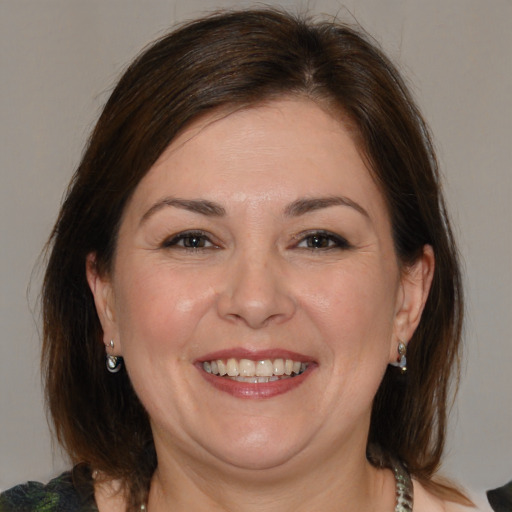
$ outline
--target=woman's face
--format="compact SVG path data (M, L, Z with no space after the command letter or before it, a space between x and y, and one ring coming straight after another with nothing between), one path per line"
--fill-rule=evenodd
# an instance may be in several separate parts
M158 454L166 453L178 461L194 460L237 468L265 469L301 462L311 468L318 460L339 456L348 447L359 455L365 448L372 402L388 362L395 360L398 339L408 340L419 318L424 297L425 258L419 262L419 272L401 273L394 250L389 217L384 201L346 127L311 101L288 99L222 116L211 116L194 123L171 144L139 184L124 213L112 275L100 278L89 268L88 273L107 341L114 339L115 353L123 356L133 386L149 414Z

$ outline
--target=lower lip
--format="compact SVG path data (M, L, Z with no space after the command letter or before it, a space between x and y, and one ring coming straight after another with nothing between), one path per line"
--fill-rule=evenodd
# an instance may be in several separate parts
M222 377L205 372L199 364L197 367L204 379L214 387L219 390L238 398L253 399L265 399L274 397L288 392L298 387L309 377L315 366L311 363L304 372L296 376L265 383L249 383L236 381L226 377Z

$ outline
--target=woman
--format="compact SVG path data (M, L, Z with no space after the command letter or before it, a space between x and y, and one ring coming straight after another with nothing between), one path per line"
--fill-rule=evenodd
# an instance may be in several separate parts
M46 487L30 484L4 494L0 506L38 510L49 497L64 510L174 510L300 511L411 510L417 511L458 510L471 503L456 489L435 479L443 449L451 375L456 375L462 319L462 294L457 256L440 189L437 165L428 130L395 68L369 40L351 28L331 23L311 23L273 10L221 13L187 25L156 42L129 67L104 108L65 200L51 238L43 294L44 336L43 359L48 404L58 437L76 467Z

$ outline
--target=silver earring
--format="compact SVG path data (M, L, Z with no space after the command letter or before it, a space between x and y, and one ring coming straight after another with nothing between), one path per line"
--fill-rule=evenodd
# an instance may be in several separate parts
M111 355L107 353L106 356L106 366L107 370L111 373L118 373L122 366L122 357L113 355ZM110 347L112 350L114 347L114 341L111 339L107 348Z
M401 373L404 374L407 372L407 365L406 356L407 348L406 344L400 341L398 344L397 350L398 354L397 361L393 363L390 364L394 366L400 368Z
M121 369L122 365L122 358L118 356L108 355L106 357L106 364L107 370L111 373L116 373Z

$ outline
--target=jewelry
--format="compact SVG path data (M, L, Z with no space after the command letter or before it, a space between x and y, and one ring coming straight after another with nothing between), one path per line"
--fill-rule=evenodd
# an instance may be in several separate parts
M107 370L111 373L118 373L122 366L122 357L113 355L106 353L106 366ZM114 341L111 339L106 349L107 351L109 346L112 350L114 347Z
M395 478L396 490L396 504L394 512L413 512L413 487L412 480L407 470L397 461L392 461L392 470ZM140 512L147 512L147 504L142 504L140 508Z
M106 366L107 370L111 373L116 373L121 369L122 365L122 358L118 356L108 355L106 357Z
M399 367L402 374L405 374L407 371L407 366L406 356L407 348L406 344L400 341L398 344L397 351L398 353L397 362L393 363L391 363L392 366Z
M395 477L396 487L396 504L394 512L413 512L413 486L411 478L408 472L400 463L395 461L392 465L392 469Z

